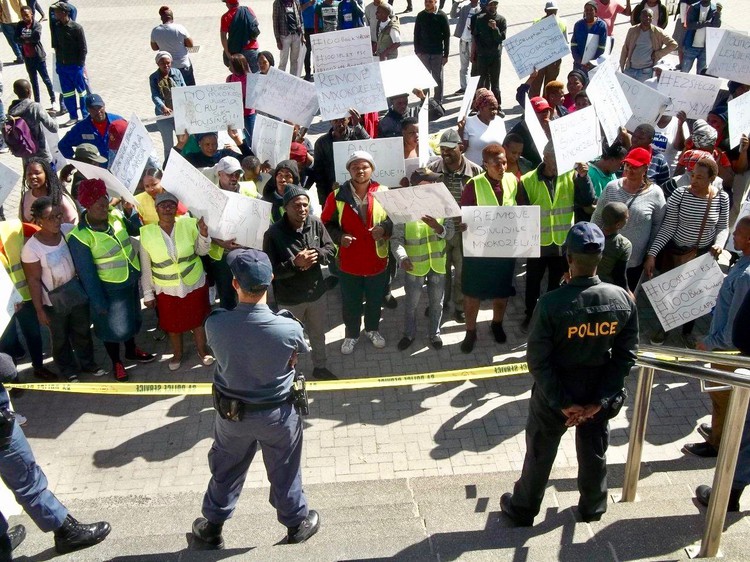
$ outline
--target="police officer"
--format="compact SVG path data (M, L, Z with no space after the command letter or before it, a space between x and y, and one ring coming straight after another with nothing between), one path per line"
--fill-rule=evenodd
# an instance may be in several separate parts
M571 280L567 285L545 294L539 301L532 318L527 351L529 369L534 379L526 429L527 450L520 479L516 482L513 493L505 493L501 498L501 511L518 526L531 526L539 510L561 437L569 427L576 427L576 447L579 464L578 481L580 496L578 507L581 520L588 522L600 519L607 507L606 452L608 445L608 420L618 413L625 397L624 378L635 363L638 340L638 322L635 304L622 288L602 282L595 273L605 245L605 238L599 227L591 223L579 222L569 230L565 243Z
M292 399L297 353L310 351L303 337L302 325L284 310L275 315L267 305L267 291L273 277L271 262L265 253L251 249L232 250L226 258L233 277L232 284L238 296L239 305L231 311L218 309L211 314L205 324L208 342L215 353L217 369L214 378L214 404L217 410L214 432L214 442L208 456L212 476L203 500L202 517L193 522L192 533L201 548L223 549L224 541L221 533L224 522L232 516L244 484L247 472L259 445L263 451L263 459L271 486L270 503L277 511L278 520L288 528L288 543L301 543L316 533L320 526L318 513L308 508L301 481L302 423Z

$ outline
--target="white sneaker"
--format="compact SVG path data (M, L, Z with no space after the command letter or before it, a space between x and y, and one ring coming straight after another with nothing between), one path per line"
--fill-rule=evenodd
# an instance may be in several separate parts
M368 338L372 343L375 348L381 349L386 346L386 342L384 338L380 335L378 331L367 331L366 334Z
M341 346L341 353L345 355L349 355L349 354L353 353L355 347L359 340L355 338L345 338Z

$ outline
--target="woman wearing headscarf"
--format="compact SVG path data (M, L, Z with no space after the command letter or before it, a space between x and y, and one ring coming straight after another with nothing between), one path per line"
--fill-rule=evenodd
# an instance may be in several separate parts
M272 203L271 220L273 224L282 218L284 211L283 198L286 186L291 184L300 185L300 180L297 163L293 160L283 160L277 165L272 176L266 183L263 190L262 200Z
M48 161L42 158L33 157L28 160L23 178L21 200L19 204L19 219L24 222L33 222L31 211L31 206L36 199L45 196L52 198L54 204L61 207L63 215L63 223L74 224L78 222L78 211L72 199L65 191L58 178L52 170Z
M156 356L138 349L134 338L141 326L139 286L140 264L136 250L131 243L130 236L138 236L140 223L136 212L128 219L118 210L110 206L105 184L100 180L83 180L78 186L78 199L84 210L80 223L68 234L68 244L80 279L89 297L95 334L104 342L104 346L112 362L115 380L122 382L129 380L120 356L120 344L125 343L125 359L143 363L154 361Z
M473 105L477 114L463 119L458 124L458 131L463 141L465 158L477 164L482 163L482 150L491 143L501 144L506 134L504 121L498 115L499 106L495 95L489 90L485 88L479 88L476 92Z
M164 160L166 161L170 151L174 144L174 120L172 116L173 104L171 89L177 87L186 87L183 75L178 69L172 68L172 55L166 51L157 51L155 58L158 69L149 76L149 81L152 100L155 106L155 114L161 118L156 120L157 127L161 135L164 148Z
M674 175L678 175L684 172L707 154L713 158L718 167L718 176L727 190L731 190L734 175L731 162L726 153L719 147L720 141L718 131L705 120L699 119L693 123L690 137L685 143L685 148L678 160ZM717 119L712 119L716 123Z
M568 91L563 98L563 105L569 113L574 111L577 109L576 102L576 97L580 92L584 91L589 82L587 74L583 70L574 69L567 75L567 87Z

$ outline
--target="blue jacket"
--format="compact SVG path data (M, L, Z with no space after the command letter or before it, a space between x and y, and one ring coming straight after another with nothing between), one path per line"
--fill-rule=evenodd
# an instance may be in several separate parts
M338 30L358 28L365 26L364 17L364 11L361 4L358 0L342 0L338 6ZM347 15L350 18L347 22Z
M694 2L688 9L685 23L687 28L683 39L683 46L692 47L694 37L696 30L700 28L699 20L700 12L700 2ZM706 21L704 27L721 27L721 13L717 11L713 1L708 7L708 11Z
M160 70L157 70L149 76L149 81L152 101L155 103L155 114L159 116L163 115L162 110L166 105L158 86L158 82L160 78ZM175 87L185 87L186 85L182 74L178 69L170 68L169 74L175 84Z
M570 45L571 49L571 53L575 63L580 64L585 50L588 34L595 34L599 36L599 44L596 52L594 58L595 59L604 54L606 50L607 38L607 27L603 20L597 18L593 26L589 29L584 19L580 19L575 23Z
M72 159L74 154L74 147L84 143L89 143L96 146L101 156L108 159L109 153L108 141L109 139L109 126L113 121L122 119L124 118L116 114L106 113L108 125L103 137L93 124L91 116L75 124L59 142L58 147L65 158ZM107 167L107 163L103 163L102 167Z

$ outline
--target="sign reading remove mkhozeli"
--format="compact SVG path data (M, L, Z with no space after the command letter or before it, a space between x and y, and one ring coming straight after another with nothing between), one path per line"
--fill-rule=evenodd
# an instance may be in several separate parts
M373 63L321 72L315 72L315 83L322 120L331 120L346 116L351 107L362 114L388 109L379 63Z
M462 207L462 222L467 224L467 229L463 234L463 248L465 257L496 257L500 258L523 257L540 257L540 206L482 206L470 207Z

